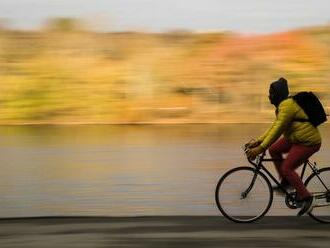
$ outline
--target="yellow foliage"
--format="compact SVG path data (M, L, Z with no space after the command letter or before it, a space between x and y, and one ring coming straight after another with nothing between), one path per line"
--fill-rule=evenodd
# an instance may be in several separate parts
M116 33L104 34L70 29L74 26L64 21L59 27L66 29L48 29L38 32L1 32L0 40L0 124L45 123L140 123L147 122L156 123L180 122L259 122L271 120L273 112L267 98L269 83L282 76L288 79L291 91L312 90L320 94L326 105L330 105L329 98L330 82L330 30L301 30L276 34L247 37L229 33L196 34L192 33L149 34L143 33Z

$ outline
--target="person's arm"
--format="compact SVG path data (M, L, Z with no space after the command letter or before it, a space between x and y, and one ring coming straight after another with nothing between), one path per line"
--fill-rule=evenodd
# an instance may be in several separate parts
M295 108L294 108L291 100L285 100L280 105L279 104L277 117L275 121L263 139L262 143L260 145L264 150L268 149L268 147L278 139L291 122L294 117L295 113Z
M266 138L268 134L271 129L271 127L269 128L260 136L256 139L259 143L262 143L265 138L265 136Z
M264 139L267 135L270 129L269 127L266 132L255 140L253 139L246 144L248 148L253 148L258 146L262 143Z

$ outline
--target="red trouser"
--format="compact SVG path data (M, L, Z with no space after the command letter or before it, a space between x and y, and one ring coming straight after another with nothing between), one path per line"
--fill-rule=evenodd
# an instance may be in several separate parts
M273 159L282 159L282 154L288 153L286 159L281 161L274 161L277 170L281 178L285 180L296 189L297 195L299 200L301 200L311 196L311 195L307 190L299 176L295 171L298 167L312 155L320 149L321 144L316 145L312 146L306 146L299 144L293 144L289 142L286 139L282 138L275 142L269 149L269 153Z

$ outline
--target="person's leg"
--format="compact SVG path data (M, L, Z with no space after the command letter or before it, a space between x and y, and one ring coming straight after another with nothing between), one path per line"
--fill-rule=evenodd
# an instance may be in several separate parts
M303 200L311 197L311 195L306 188L303 183L299 176L295 171L296 167L297 168L313 154L319 150L320 149L320 145L310 146L305 146L297 144L294 144L290 150L287 157L284 161L282 165L281 170L283 177L296 189L297 195L297 199L299 200Z
M281 167L282 167L283 159L282 154L287 153L288 153L292 146L292 144L288 142L285 138L281 138L270 146L269 151L269 153L272 159L276 159L274 162L274 163L283 185L287 184L287 183L283 177Z

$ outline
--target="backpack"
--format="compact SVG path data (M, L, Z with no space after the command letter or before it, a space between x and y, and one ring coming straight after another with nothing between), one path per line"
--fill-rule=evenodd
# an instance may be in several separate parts
M292 97L296 102L304 111L308 117L308 121L307 119L295 119L295 121L310 122L311 122L312 125L316 127L328 120L327 119L327 116L321 103L316 95L312 92L300 92L298 93Z

